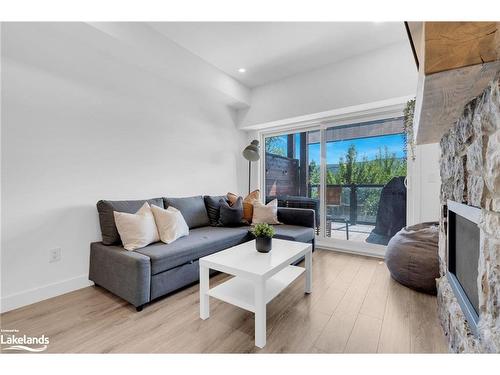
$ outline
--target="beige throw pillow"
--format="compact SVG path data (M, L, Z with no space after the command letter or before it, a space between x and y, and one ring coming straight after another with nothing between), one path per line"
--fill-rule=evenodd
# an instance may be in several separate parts
M153 205L151 207L154 216L161 241L168 244L173 242L180 237L187 236L189 233L189 228L180 211L174 207L170 206L166 209Z
M158 242L160 240L152 211L147 201L135 214L131 214L122 212L114 211L114 216L117 229L124 247L126 250L131 251L144 247L154 242Z
M282 224L278 220L277 216L278 202L276 198L266 205L259 201L253 201L253 213L252 224L264 223L271 224Z

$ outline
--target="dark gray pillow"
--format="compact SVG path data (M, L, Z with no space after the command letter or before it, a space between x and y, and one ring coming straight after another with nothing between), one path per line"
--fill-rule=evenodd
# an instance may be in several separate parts
M204 200L208 216L210 223L211 226L218 226L219 222L220 212L220 202L218 202L222 199L226 201L227 201L227 197L225 196L204 196Z
M240 226L248 223L243 219L243 198L239 197L235 203L231 207L225 199L219 199L220 209L219 226L225 226L229 227Z
M204 200L202 196L192 196L194 197L172 198L164 198L164 204L166 209L171 206L178 209L183 216L187 224L190 229L210 225L210 223L205 205Z
M141 200L115 201L101 200L96 204L99 216L103 244L108 245L116 244L121 242L116 226L113 212L116 211L134 214L143 206L146 201L151 205L153 204L162 208L164 207L163 200L162 198L153 198L155 199Z

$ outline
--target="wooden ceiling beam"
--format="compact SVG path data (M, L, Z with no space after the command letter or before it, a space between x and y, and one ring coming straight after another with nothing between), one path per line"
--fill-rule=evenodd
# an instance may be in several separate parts
M457 120L467 102L480 94L493 78L500 74L500 22L407 22L419 61L419 76L416 99L414 123L416 140L417 144L439 142L442 136Z
M500 22L424 22L425 48L425 58L424 63L425 75L499 60L500 56Z

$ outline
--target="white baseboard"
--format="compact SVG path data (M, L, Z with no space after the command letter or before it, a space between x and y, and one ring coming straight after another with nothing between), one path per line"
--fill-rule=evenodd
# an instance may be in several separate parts
M320 241L316 240L316 248L332 251L336 251L358 255L366 256L384 259L385 257L385 246L376 245L370 244L364 244L360 247L358 243L353 245L345 243L348 241L339 241L334 245L328 241Z
M41 287L35 288L18 293L6 296L2 296L0 304L0 312L3 313L38 302L89 286L94 284L88 278L87 274L47 285ZM322 249L375 257L380 258L384 258L385 249L381 246L364 246L364 250L360 250L358 246L351 248L342 243L338 243L334 246L330 243L322 241L316 241L316 247Z
M0 312L2 313L22 307L47 299L89 286L94 284L88 278L87 274L40 287L31 289L18 293L6 296L2 296L0 304Z

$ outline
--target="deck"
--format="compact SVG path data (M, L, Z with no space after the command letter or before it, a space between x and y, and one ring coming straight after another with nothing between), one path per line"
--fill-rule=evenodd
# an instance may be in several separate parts
M349 225L349 240L352 241L365 242L371 232L375 227L374 225L357 224L355 225ZM335 222L331 224L331 233L330 238L340 239L347 240L346 225L343 223L339 223Z

